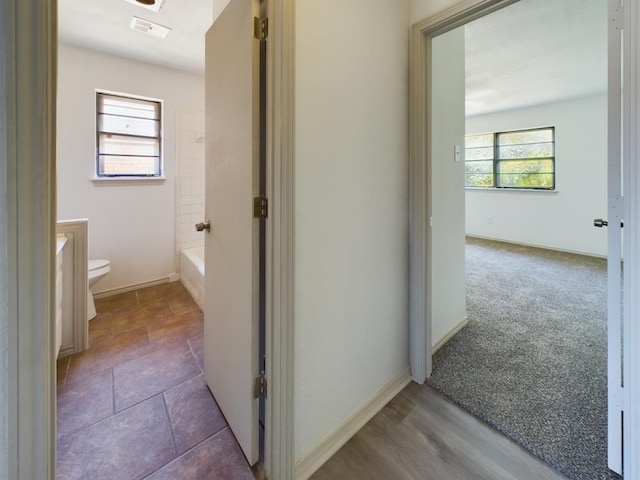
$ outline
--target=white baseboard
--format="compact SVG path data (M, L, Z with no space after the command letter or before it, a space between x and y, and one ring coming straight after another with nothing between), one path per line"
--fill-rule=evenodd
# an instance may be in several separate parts
M306 480L312 475L392 399L411 382L411 374L408 366L362 405L336 429L322 440L311 450L295 463L294 476L295 480Z
M174 273L166 277L163 277L158 279L127 286L111 289L99 292L94 294L94 299L97 299L137 290L148 287L154 286L179 280L180 276Z
M487 240L505 243L509 244L518 245L546 250L554 251L573 254L581 255L590 257L601 258L607 259L606 255L597 254L593 253L575 250L565 249L554 247L517 241L513 241L500 238L479 235L473 234L465 234L465 237L478 239L483 240Z
M58 359L77 353L77 351L74 345L72 343L71 345L67 345L61 346L60 350L57 357Z
M468 320L466 316L463 320L452 328L433 346L431 351L432 355L434 354L443 346L454 336L463 328L468 324Z

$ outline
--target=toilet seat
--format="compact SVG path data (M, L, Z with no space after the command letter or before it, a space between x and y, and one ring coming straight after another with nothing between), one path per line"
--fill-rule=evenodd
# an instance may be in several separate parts
M103 259L90 259L92 260L88 260L88 271L90 272L109 266L110 262L109 260Z

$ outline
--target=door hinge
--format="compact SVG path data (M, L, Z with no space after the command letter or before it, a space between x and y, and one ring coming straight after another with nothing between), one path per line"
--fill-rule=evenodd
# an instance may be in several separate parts
M267 382L265 372L261 372L259 376L255 378L254 387L254 398L267 398Z
M264 196L254 197L254 218L264 219L268 218L268 198Z
M264 18L254 17L254 37L261 41L266 41L268 34L268 19Z

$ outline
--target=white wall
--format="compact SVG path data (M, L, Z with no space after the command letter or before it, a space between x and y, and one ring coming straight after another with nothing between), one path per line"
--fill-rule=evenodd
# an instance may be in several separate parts
M202 109L204 100L204 77L109 55L69 45L59 45L58 119L58 219L89 218L89 257L111 259L111 273L96 285L94 293L166 277L175 272L174 254L176 230L175 217L175 182L176 170L175 113L177 108ZM167 180L161 185L154 184L128 186L96 185L90 181L94 176L95 148L95 89L101 89L156 98L164 100L164 149L164 169Z
M457 4L462 3L462 0L409 0L410 8L410 24L412 25L425 19L435 15Z
M408 123L408 13L406 0L377 0L374 7L369 0L301 0L296 3L295 113L296 117L295 182L296 207L295 220L296 275L295 302L295 460L299 459L342 423L379 390L408 366Z
M465 74L465 60L464 29L458 28L434 38L432 42L431 121L431 173L430 188L432 224L431 233L431 266L432 274L431 297L431 345L436 346L462 326L466 318L464 220L465 214L464 175L463 151L457 162L454 153L455 146L463 149L465 129Z
M532 192L496 190L466 190L467 203L466 228L468 234L595 255L606 255L606 229L593 228L593 219L597 217L607 218L607 97L603 94L597 96L475 117L467 118L467 133L480 133L545 126L556 126L556 192Z
M212 0L213 14L213 20L214 22L226 7L229 4L230 0Z

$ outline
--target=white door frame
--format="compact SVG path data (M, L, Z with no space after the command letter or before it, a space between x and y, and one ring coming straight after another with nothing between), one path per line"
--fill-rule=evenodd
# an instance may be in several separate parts
M623 60L623 134L624 200L626 218L624 220L624 254L625 258L624 273L624 341L623 407L624 411L623 428L623 439L624 477L633 480L640 478L640 402L640 189L640 80L640 6L637 1L624 1Z
M623 321L621 300L622 290L622 267L621 262L624 257L622 247L624 211L622 193L623 166L622 157L622 61L620 45L624 26L620 20L618 13L621 7L621 0L608 0L608 7L608 108L607 201L607 280L608 287L607 304L607 330L608 338L607 353L608 357L607 374L608 397L607 412L608 433L607 438L607 447L608 467L618 473L622 473L623 396L622 391L622 341L621 322Z
M267 248L266 269L271 275L266 281L266 344L268 391L266 412L265 468L272 479L292 480L294 471L294 370L294 263L295 259L294 240L294 60L294 0L269 0L268 5L269 31L267 47L267 193L270 203L267 227Z
M54 479L56 459L54 317L55 279L54 274L56 213L55 186L57 46L57 2L33 0L0 0L0 73L0 187L0 352L0 380L3 386L0 390L0 479Z
M430 227L429 222L431 208L428 189L430 175L429 168L429 128L430 94L428 86L430 75L431 38L517 1L513 0L467 0L448 10L414 25L411 32L410 75L410 278L410 365L414 381L422 384L431 373L431 320L429 311L431 275ZM635 479L640 478L640 419L640 193L640 55L640 6L638 2L624 1L623 66L624 75L623 102L624 202L626 215L624 233L625 257L624 293L624 387L623 394L624 418L624 478Z
M421 384L431 375L432 340L431 336L431 235L432 231L429 222L432 211L429 185L431 180L430 137L429 113L431 108L430 76L431 72L432 41L434 37L515 2L518 0L467 0L454 7L414 25L411 30L410 47L410 191L409 199L410 233L410 343L409 348L411 373L414 381Z
M0 50L0 201L0 380L8 389L0 389L0 480L55 479L56 455L55 406L56 399L53 318L56 208L55 193L57 42L57 2L36 0L0 0L0 41L6 47ZM271 205L271 224L267 234L271 247L267 255L271 274L267 296L267 346L269 382L265 468L272 479L293 479L293 299L294 236L293 232L294 82L294 0L271 0L269 4L270 30L268 76L269 80L268 101L268 166L270 174L268 189Z

